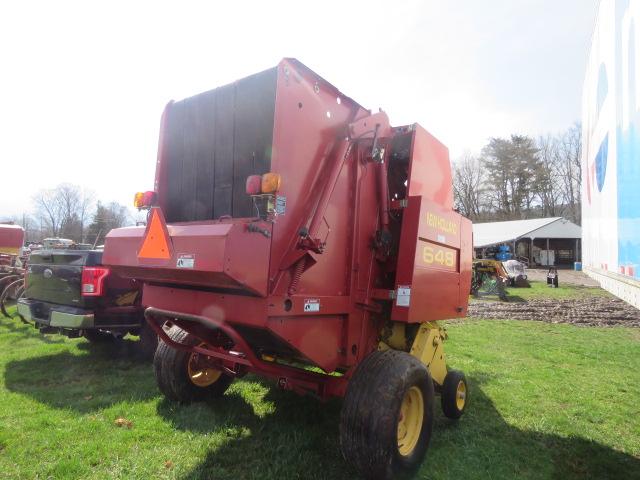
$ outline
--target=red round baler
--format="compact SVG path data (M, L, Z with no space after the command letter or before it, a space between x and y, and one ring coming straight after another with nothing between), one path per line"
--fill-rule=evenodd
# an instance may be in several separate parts
M211 91L167 105L162 118L154 191L136 194L136 207L149 210L147 226L115 229L106 236L103 263L119 273L142 281L147 320L161 338L154 362L158 386L167 397L181 402L222 395L233 380L249 372L274 379L279 387L322 398L344 397L339 440L344 456L366 477L385 478L417 468L424 456L431 436L436 392L448 417L459 418L466 406L468 389L463 373L447 370L443 346L446 335L438 320L465 316L471 279L472 223L454 210L448 149L416 123L393 128L384 112L371 113L296 60L283 59L276 67Z

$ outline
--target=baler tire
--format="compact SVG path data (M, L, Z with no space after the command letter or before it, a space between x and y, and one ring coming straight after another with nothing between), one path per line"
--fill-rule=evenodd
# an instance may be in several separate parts
M143 319L139 333L139 344L138 346L140 354L146 359L153 360L159 341L158 336L153 329L149 326L147 322Z
M115 337L110 333L106 332L96 329L88 329L83 331L83 337L91 343L95 344L106 343L110 343L114 341Z
M467 382L464 373L455 370L451 370L447 374L443 383L441 393L441 403L443 412L446 417L456 420L462 416L468 403L468 399L469 391Z
M350 463L366 478L381 479L389 479L412 474L422 463L426 454L432 433L434 413L434 388L432 379L427 369L419 360L405 352L394 350L374 351L358 365L348 385L341 413L340 424L340 443L343 456ZM401 408L410 392L420 391L418 398L422 399L422 417L415 445L405 454L401 453L398 436Z
M153 360L155 374L158 387L167 398L182 403L188 403L220 397L224 394L232 382L234 377L222 373L217 381L207 387L200 387L194 384L188 374L188 365L191 354L185 351L172 348L160 339ZM174 325L168 330L167 334L173 340L179 343L192 346L201 343L198 338Z

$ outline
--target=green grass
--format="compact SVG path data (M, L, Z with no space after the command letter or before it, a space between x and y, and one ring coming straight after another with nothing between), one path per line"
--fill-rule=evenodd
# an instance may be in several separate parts
M607 291L599 287L594 287L565 283L560 283L558 288L552 288L547 286L546 282L538 281L530 281L531 288L517 288L511 287L507 288L510 301L522 301L542 299L576 299L591 296L611 296Z
M326 404L280 391L269 383L250 376L235 383L224 398L214 403L183 406L167 401L158 394L150 364L135 359L133 342L125 342L119 347L97 346L57 336L41 336L29 326L0 318L0 478L66 478L297 479L339 479L355 477L341 458L338 441L339 400ZM457 423L444 419L438 408L431 447L418 477L425 479L527 479L638 478L640 474L640 330L617 328L587 328L520 321L468 320L449 324L448 362L467 373L472 391L468 413ZM132 421L131 429L113 423L120 417Z
M510 287L506 288L507 294L507 300L511 302L525 302L531 300L549 299L556 300L578 299L596 296L600 297L612 295L600 287L594 287L565 283L561 283L558 288L552 288L547 286L546 282L538 281L530 281L531 288L520 288ZM469 300L493 301L497 301L497 295L482 295L477 298L470 295Z

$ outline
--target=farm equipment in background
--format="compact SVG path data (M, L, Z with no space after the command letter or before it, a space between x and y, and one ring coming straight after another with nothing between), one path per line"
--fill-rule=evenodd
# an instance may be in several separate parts
M149 210L147 226L113 229L106 237L103 263L115 272L142 282L146 319L161 338L154 361L157 384L167 398L185 402L223 395L233 380L250 372L274 379L279 388L324 399L344 397L340 425L340 444L344 457L368 478L389 478L420 466L428 446L434 421L434 391L440 394L444 415L459 419L467 404L468 387L463 373L447 369L443 347L446 333L436 320L466 316L471 277L472 238L471 222L454 211L451 172L447 148L417 124L392 128L385 112L369 112L298 61L286 58L273 68L222 87L167 105L162 117L154 191L135 194L135 207ZM165 332L162 327L168 320L173 326Z
M509 277L501 261L492 259L475 259L472 264L472 277L470 293L475 297L488 296L498 296L500 300L507 301L506 285L510 282Z
M495 245L484 249L483 258L475 259L473 263L473 276L471 294L477 297L485 295L495 295L504 301L507 299L506 287L526 288L531 286L527 279L525 259L516 259L508 245Z
M558 268L552 267L548 270L547 277L546 275L547 286L549 286L553 288L558 288L559 286L559 278L557 269Z
M10 224L0 224L0 310L4 316L9 316L6 306L8 302L17 300L24 291L24 257L21 259L24 240L24 230L21 226Z
M505 271L509 279L509 286L514 287L523 288L527 288L531 287L526 272L525 264L517 260L511 260L503 261L502 263Z

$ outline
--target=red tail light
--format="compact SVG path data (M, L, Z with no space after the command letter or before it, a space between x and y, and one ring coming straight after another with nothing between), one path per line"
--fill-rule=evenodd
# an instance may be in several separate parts
M262 177L259 175L252 175L247 177L246 184L246 193L249 195L259 195L261 192L261 187Z
M83 267L81 282L81 291L83 296L101 296L104 292L104 281L111 271L107 268L103 267Z
M144 192L137 192L134 197L134 207L139 209L150 208L155 204L157 199L157 195L155 191L148 191Z

